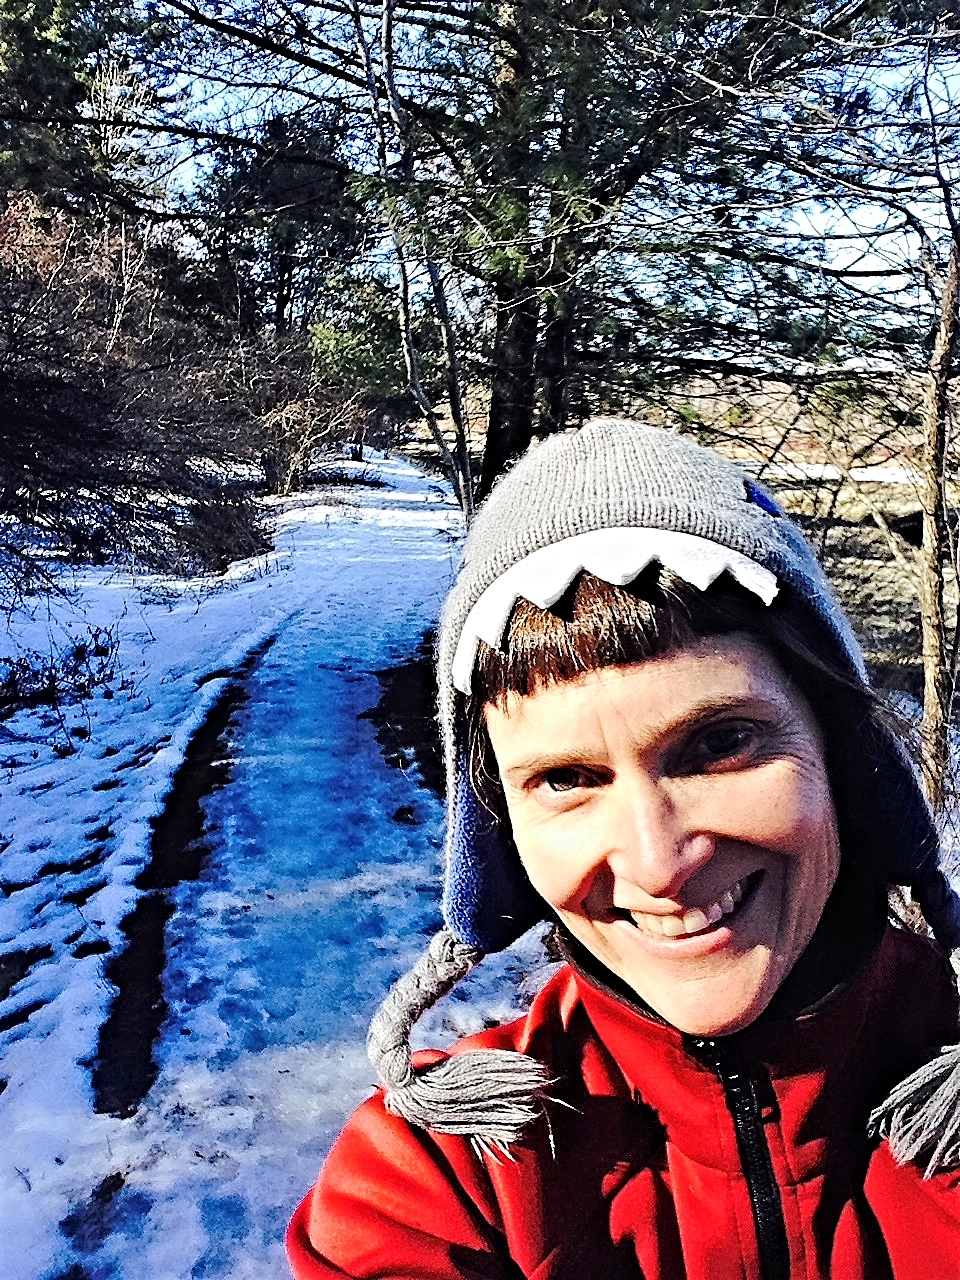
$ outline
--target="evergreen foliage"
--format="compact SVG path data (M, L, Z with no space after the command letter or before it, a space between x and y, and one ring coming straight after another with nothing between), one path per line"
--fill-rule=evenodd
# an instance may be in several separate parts
M451 0L443 3L292 0L276 11L247 0L156 0L147 17L118 0L14 0L0 11L0 182L38 198L31 226L60 209L87 264L75 279L27 255L33 285L7 261L6 307L15 318L7 351L8 512L25 520L22 493L46 491L41 457L69 457L79 494L139 436L167 458L188 493L189 451L162 443L200 437L217 468L252 463L279 490L303 478L318 442L338 435L358 440L379 416L423 416L469 516L475 483L480 495L530 440L607 411L642 413L765 457L782 451L792 431L806 450L819 432L847 470L866 458L922 459L937 440L942 474L953 446L941 430L954 394L957 349L950 288L960 229L954 192L960 176L960 23L931 0L752 0L723 7L643 0ZM823 485L813 504L824 546L838 486ZM92 289L99 242L114 255L113 284ZM828 409L838 394L862 409ZM483 449L468 433L484 421ZM48 319L34 325L31 297Z

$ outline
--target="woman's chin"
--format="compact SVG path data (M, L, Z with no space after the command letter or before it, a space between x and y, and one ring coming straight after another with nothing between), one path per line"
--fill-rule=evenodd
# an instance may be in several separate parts
M754 1022L763 1012L770 1002L771 996L763 1000L756 1000L746 1007L738 1006L728 1009L719 1010L715 1008L704 1012L696 1010L673 1010L673 1016L660 1010L655 1010L677 1030L687 1035L705 1038L714 1038L730 1035L743 1030Z
M620 972L618 976L630 986L643 1001L673 1027L685 1034L709 1038L728 1035L743 1030L759 1018L772 1000L784 977L781 966L773 962L769 948L760 946L733 957L704 957L699 963L683 967L688 970L682 976L675 971L659 974L656 967L648 965L640 972Z

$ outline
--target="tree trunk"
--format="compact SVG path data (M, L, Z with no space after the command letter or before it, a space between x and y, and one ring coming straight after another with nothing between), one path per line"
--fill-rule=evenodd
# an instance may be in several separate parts
M354 2L351 8L358 50L365 72L372 116L377 138L378 161L385 192L385 207L399 274L398 314L408 387L425 419L468 525L472 519L474 507L472 468L469 454L468 425L463 400L454 328L440 270L429 253L423 252L422 235L419 248L430 278L434 305L447 359L447 386L456 439L455 453L450 452L437 413L423 385L420 374L420 354L414 331L411 277L411 242L417 243L417 219L396 192L388 138L388 126L400 159L395 171L405 183L413 185L415 152L408 118L397 91L394 74L394 0L381 0L380 23L381 55L379 85L359 3ZM387 109L382 109L381 88Z
M289 223L280 230L276 246L275 267L274 327L277 333L286 333L290 331L291 326L294 283L296 236L292 227Z
M563 430L567 424L570 405L571 356L574 304L567 291L553 297L548 305L542 340L541 373L543 388L543 411L540 428L545 435Z
M495 216L490 228L492 241L499 245L506 261L492 278L496 315L487 434L477 499L485 497L500 473L529 446L533 434L536 378L536 352L539 309L530 269L530 188L531 144L529 115L532 84L530 13L528 6L505 0L494 7L500 30L494 109L490 132L490 162L493 189L499 193Z
M496 290L497 313L487 437L477 495L478 500L486 496L498 476L529 446L533 434L538 307L534 290L528 285L501 279Z
M288 332L290 328L290 314L293 280L293 258L291 253L283 250L277 255L276 268L276 280L273 318L275 330L278 334Z
M920 596L924 679L924 696L922 726L927 794L934 811L940 813L944 802L949 749L948 735L954 675L951 669L951 647L948 641L944 593L944 566L949 554L946 481L948 434L948 387L960 339L960 241L954 241L943 287L939 323L928 370L924 401L924 445L921 469L921 501L923 516L923 535L919 561L921 576Z
M474 491L472 465L469 449L469 428L461 381L459 359L453 322L442 277L437 265L428 254L425 260L431 282L435 307L447 358L446 380L449 406L455 429L455 458L460 477L461 503L468 526L472 521L474 513Z

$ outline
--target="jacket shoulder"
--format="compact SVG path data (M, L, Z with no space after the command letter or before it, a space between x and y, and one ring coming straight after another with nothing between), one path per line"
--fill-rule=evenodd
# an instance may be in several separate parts
M940 1174L927 1178L915 1163L897 1164L885 1141L872 1155L865 1182L865 1194L882 1233L896 1280L928 1280L932 1276L955 1276L960 1258L960 1171Z
M413 1127L387 1110L381 1090L354 1111L328 1156L315 1187L297 1211L287 1236L288 1254L296 1280L326 1280L334 1276L446 1278L485 1277L508 1280L532 1273L555 1248L569 1249L569 1225L587 1213L582 1187L600 1183L614 1169L622 1176L661 1143L660 1131L637 1102L582 1012L572 975L562 969L545 985L525 1017L467 1038L448 1051L454 1055L476 1049L505 1049L528 1053L545 1063L555 1080L541 1115L505 1157L477 1151L467 1138ZM446 1051L417 1054L418 1066L447 1057Z
M470 1274L468 1260L496 1254L501 1230L498 1208L481 1164L467 1142L418 1130L387 1111L380 1091L355 1110L330 1152L313 1189L297 1211L287 1235L288 1254L296 1280L324 1280L332 1276L455 1277Z

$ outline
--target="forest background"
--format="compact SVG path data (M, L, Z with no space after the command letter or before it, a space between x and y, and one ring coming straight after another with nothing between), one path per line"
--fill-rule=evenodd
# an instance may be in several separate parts
M768 0L704 2L361 0L1 0L0 38L0 588L9 607L56 587L56 563L117 561L145 571L217 573L270 538L262 500L332 474L326 460L341 446L405 447L445 469L467 518L503 468L533 440L605 412L641 416L725 448L774 484L823 554L884 682L922 694L928 793L942 806L959 648L956 621L956 426L960 318L960 19L944 0ZM67 695L68 671L0 657L0 712Z

